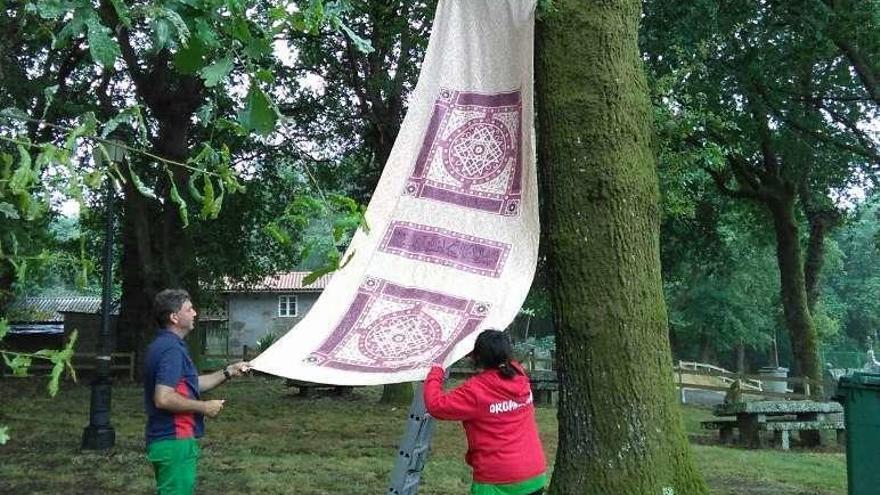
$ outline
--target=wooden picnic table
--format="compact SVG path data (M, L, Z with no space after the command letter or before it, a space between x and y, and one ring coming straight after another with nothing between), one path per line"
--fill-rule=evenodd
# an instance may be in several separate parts
M844 410L838 402L822 402L810 400L795 400L791 401L757 401L726 403L715 406L714 415L720 417L734 417L736 422L726 420L728 426L739 428L741 443L748 447L761 448L760 431L773 431L784 451L789 448L789 436L791 431L817 431L823 429L835 429L840 434L844 428L840 415ZM724 428L725 420L706 423L721 430L723 440L725 429L730 436L730 428Z

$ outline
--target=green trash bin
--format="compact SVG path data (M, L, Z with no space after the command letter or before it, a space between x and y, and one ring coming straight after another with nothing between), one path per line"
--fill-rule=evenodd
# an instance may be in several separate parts
M880 425L880 374L866 373L855 373L850 376L845 376L840 379L836 398L843 403L845 414L848 495L876 495L880 489Z

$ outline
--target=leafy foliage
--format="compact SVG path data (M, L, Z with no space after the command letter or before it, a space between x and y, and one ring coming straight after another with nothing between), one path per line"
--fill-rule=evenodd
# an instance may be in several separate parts
M48 394L53 397L59 392L59 383L62 375L66 370L71 378L75 381L76 377L75 371L71 363L77 338L77 332L73 330L64 348L59 350L51 350L45 349L30 353L16 352L0 349L0 353L6 366L10 368L14 376L25 377L34 359L48 361L53 364L48 384ZM0 318L0 344L10 329L7 320ZM8 427L0 424L0 446L8 441Z
M876 182L880 139L866 124L877 117L878 106L872 105L871 90L854 69L854 62L829 26L829 2L795 2L789 4L709 1L690 3L646 2L642 46L649 66L660 139L660 152L667 232L672 222L691 225L699 236L674 236L673 245L663 242L668 267L678 264L679 248L694 249L691 270L680 273L684 288L696 288L690 282L715 272L716 278L701 289L718 291L713 299L693 301L717 315L726 314L722 321L697 319L720 328L707 341L713 344L741 338L758 343L737 329L767 328L775 319L770 312L758 322L720 302L759 303L747 298L756 297L770 305L769 292L751 290L743 299L736 269L749 272L748 281L761 280L754 276L762 270L742 243L776 234L781 288L788 295L771 303L783 306L790 335L802 341L795 348L804 350L798 360L813 373L815 360L808 362L814 336L833 338L839 307L820 297L814 306L819 268L825 260L825 236L846 213L841 208L853 190L863 189ZM765 210L739 216L739 221L753 222L751 226L734 225L734 243L716 235L727 222L723 219L735 211L745 212L757 205ZM839 18L857 16L861 22L877 23L859 14L857 3L833 2ZM735 247L729 269L718 271L704 257L730 252ZM872 53L879 45L871 36L859 37L859 48ZM695 321L672 309L673 327ZM794 242L778 226L794 223ZM793 304L798 295L806 294L807 305ZM714 188L729 200L720 201L708 189ZM752 205L734 206L729 201L747 200ZM690 304L679 307L694 315ZM689 191L702 200L689 201ZM762 258L772 259L762 246ZM787 218L797 209L794 220ZM677 287L674 280L666 289Z

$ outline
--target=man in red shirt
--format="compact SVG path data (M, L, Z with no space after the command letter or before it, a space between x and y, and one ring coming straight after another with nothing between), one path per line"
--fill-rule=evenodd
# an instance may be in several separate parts
M462 420L468 443L466 461L473 469L472 495L534 495L542 493L546 482L546 463L542 445L538 434L530 383L520 364L512 360L512 348L508 335L496 330L486 330L478 336L472 354L476 367L483 370L451 391L443 392L444 369L436 364L428 374L424 386L424 400L428 413L439 420Z

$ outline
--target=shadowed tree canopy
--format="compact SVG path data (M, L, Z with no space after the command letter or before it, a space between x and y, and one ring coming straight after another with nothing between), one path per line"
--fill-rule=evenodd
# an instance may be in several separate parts
M647 2L642 45L651 68L657 99L688 131L680 132L681 145L704 151L691 164L712 179L721 193L733 198L753 202L766 210L770 219L762 227L774 233L783 313L792 346L794 374L820 379L814 314L827 234L842 218L836 199L876 178L880 156L878 140L864 125L877 115L877 108L863 79L858 76L847 56L831 38L827 6L822 2L706 2L691 4ZM858 35L860 49L870 50L875 39ZM839 2L840 9L856 8L854 3Z
M122 300L120 320L121 344L141 350L153 330L151 296L164 287L187 287L199 298L198 244L190 222L216 220L228 195L242 191L240 177L254 174L260 163L259 148L271 143L280 118L275 101L285 95L273 72L279 63L272 43L292 32L317 34L325 29L346 31L358 50L369 51L369 44L346 27L340 16L349 7L346 2L312 1L302 10L293 2L245 2L229 0L138 2L41 1L4 4L3 95L22 110L6 116L4 127L26 153L12 170L30 181L19 186L25 188L56 166L67 167L67 195L78 198L111 176L122 184ZM133 150L120 167L96 168L76 146L83 142L93 145L110 136L122 139Z

